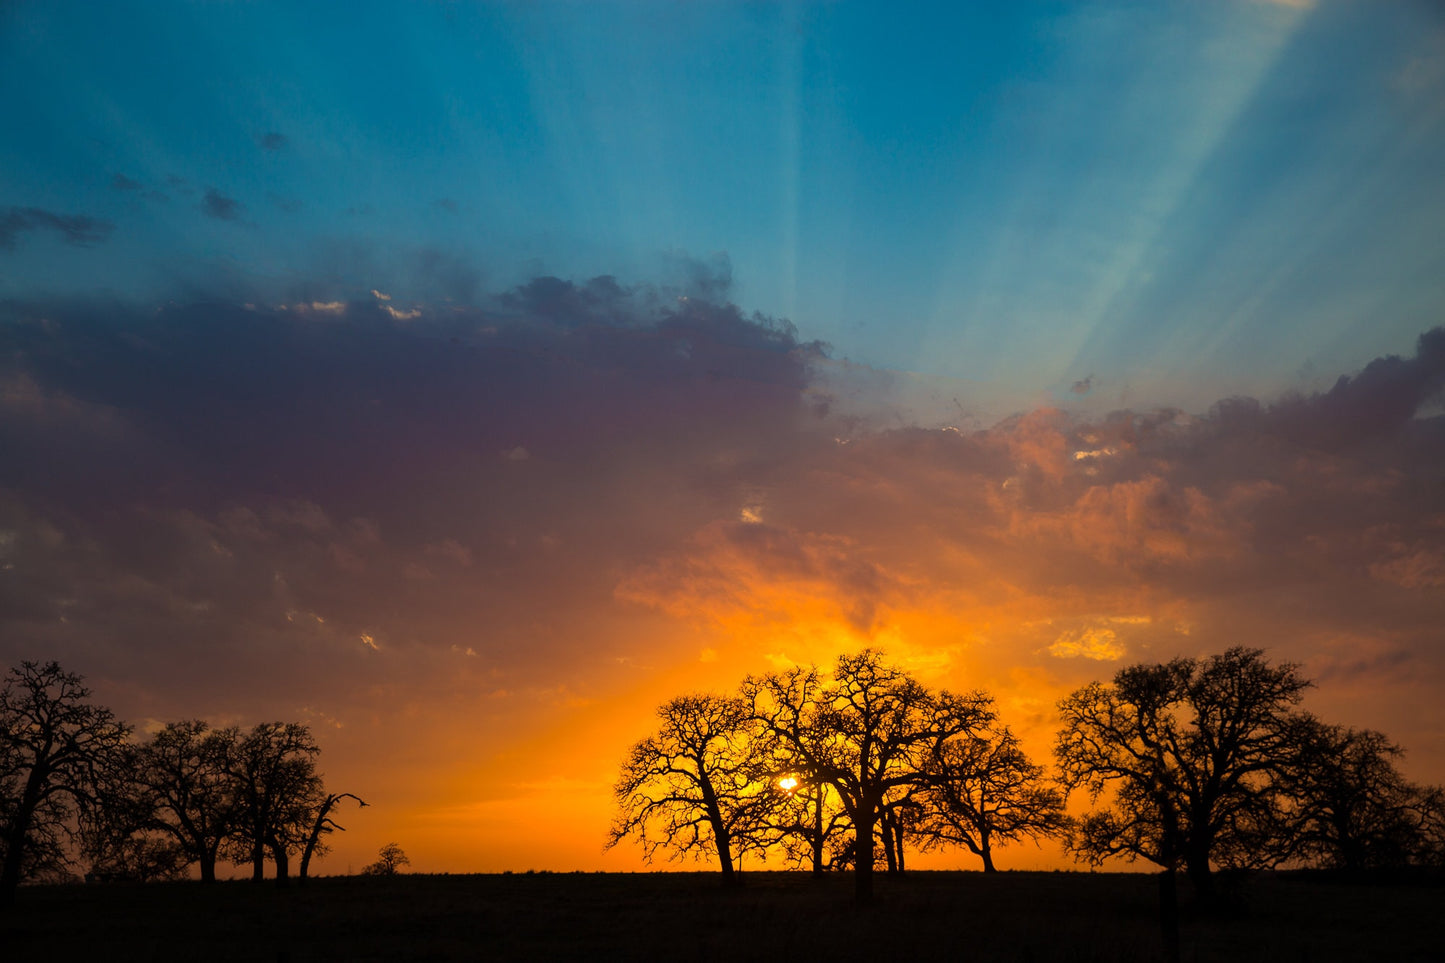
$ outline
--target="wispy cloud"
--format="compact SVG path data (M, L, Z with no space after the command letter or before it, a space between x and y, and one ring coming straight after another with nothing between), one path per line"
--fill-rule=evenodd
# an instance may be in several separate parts
M87 215L60 214L36 207L10 207L0 209L0 250L15 248L23 234L35 232L51 232L66 243L78 246L93 246L106 240L115 228L112 222Z

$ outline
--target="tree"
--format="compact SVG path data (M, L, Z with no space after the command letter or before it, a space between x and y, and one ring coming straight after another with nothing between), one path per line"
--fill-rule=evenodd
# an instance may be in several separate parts
M88 802L79 808L76 821L79 854L87 865L85 876L86 881L121 881L144 882L179 878L192 860L171 835L156 828L156 803L142 777L141 746L128 743L107 757L106 765L98 766Z
M751 738L754 727L748 706L736 698L710 694L694 694L673 699L657 710L662 723L656 733L632 746L613 791L620 810L609 833L608 849L628 836L637 835L649 862L660 848L670 849L674 858L690 853L715 857L726 883L734 882L734 855L758 844L753 834L760 788L752 777Z
M1069 845L1079 855L1096 863L1110 856L1143 857L1162 867L1171 887L1174 870L1182 864L1203 897L1212 893L1211 862L1240 866L1271 864L1280 858L1280 778L1293 752L1297 718L1292 711L1309 685L1293 664L1269 665L1261 650L1237 647L1206 659L1178 658L1164 664L1131 666L1118 671L1112 684L1092 683L1059 703L1064 723L1055 747L1065 789L1084 788L1095 803L1112 786L1112 804L1081 819Z
M223 842L234 833L239 811L238 793L231 766L241 738L238 728L213 729L202 720L189 720L167 724L138 749L136 777L148 797L150 813L147 826L170 836L191 862L198 863L202 882L216 881L216 863Z
M367 807L367 802L350 793L329 793L317 805L310 831L307 836L299 867L298 878L304 882L308 877L310 862L314 855L323 855L328 850L321 838L333 831L344 831L344 828L332 820L330 814L343 799L352 799L362 807ZM404 854L401 859L406 862Z
M1297 853L1327 866L1351 872L1430 861L1429 827L1431 790L1409 783L1394 763L1404 753L1382 733L1323 723L1307 716L1299 722L1296 755L1291 761L1284 786L1292 803Z
M813 875L818 876L846 861L845 854L850 845L844 841L851 835L852 827L835 791L825 782L813 779L808 774L785 772L777 776L778 766L765 770L761 778L769 785L775 803L765 808L760 824L766 848L779 847L787 861L796 866L808 865Z
M364 867L362 871L362 875L390 876L397 875L401 866L410 865L410 861L398 844L391 841L380 848L377 861Z
M1063 793L1045 782L1043 768L1033 763L1023 751L1016 736L1006 727L993 727L977 735L950 741L944 748L923 798L926 814L923 830L932 845L962 845L982 859L985 872L994 872L993 844L1060 835L1067 827Z
M886 804L927 781L927 771L949 741L973 733L993 720L991 700L981 692L966 696L931 692L903 671L884 662L882 653L868 648L856 656L840 656L831 679L825 679L814 666L746 679L742 692L755 719L760 723L768 757L783 761L787 768L834 788L854 829L855 893L860 902L871 899L876 827Z
M261 723L238 740L226 766L235 793L236 817L227 845L233 862L251 864L253 882L263 879L266 854L270 852L279 885L287 884L290 854L302 846L314 824L314 813L325 792L314 761L319 751L307 727L298 723Z
M64 842L71 834L77 808L93 804L99 775L112 756L123 749L130 730L107 709L88 702L90 695L80 676L63 671L58 663L26 661L11 670L0 690L0 906L11 903L20 880L44 864L61 859Z

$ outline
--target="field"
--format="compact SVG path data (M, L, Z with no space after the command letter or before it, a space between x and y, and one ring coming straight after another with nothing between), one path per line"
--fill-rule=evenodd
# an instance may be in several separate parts
M850 876L747 873L743 887L728 891L710 874L530 874L321 878L285 890L243 882L26 887L11 910L0 914L0 957L7 961L374 961L487 959L790 960L922 960L1141 961L1160 958L1155 877L1137 874L1037 873L914 873L898 880L879 876L877 900L863 909L852 904ZM1442 880L1351 882L1317 876L1270 875L1235 883L1228 912L1200 914L1183 888L1183 961L1433 960L1445 954L1436 917L1445 896Z

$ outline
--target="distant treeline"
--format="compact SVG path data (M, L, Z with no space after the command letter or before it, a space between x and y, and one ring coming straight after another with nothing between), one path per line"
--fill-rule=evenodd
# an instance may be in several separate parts
M1184 870L1202 895L1213 891L1213 870L1315 865L1349 870L1445 863L1445 790L1410 784L1395 767L1402 750L1380 733L1325 723L1296 707L1309 683L1293 664L1271 665L1259 649L1234 648L1218 656L1123 668L1110 683L1094 682L1063 699L1052 774L1029 759L985 692L961 694L929 690L874 650L839 658L830 674L812 665L745 679L736 695L688 694L659 708L660 729L631 748L614 791L619 808L607 845L636 836L649 860L660 850L714 859L728 880L745 853L824 871L851 867L860 899L871 895L874 866L900 874L908 848L965 847L991 872L995 844L1055 837L1077 858L1095 865L1110 857L1143 858L1169 871ZM1076 819L1066 814L1067 797L1082 789L1095 809Z
M81 678L53 663L26 662L11 670L0 689L0 906L10 902L20 881L73 878L77 867L87 879L144 881L177 878L196 865L203 881L215 881L218 860L252 867L253 879L261 879L269 859L280 883L288 879L293 858L299 860L298 877L306 878L312 858L326 852L325 836L340 828L331 816L343 799L366 805L353 794L328 792L316 767L319 749L306 726L294 723L263 723L251 729L213 728L199 719L170 723L145 740L133 740L131 727L117 720L109 709L93 704Z

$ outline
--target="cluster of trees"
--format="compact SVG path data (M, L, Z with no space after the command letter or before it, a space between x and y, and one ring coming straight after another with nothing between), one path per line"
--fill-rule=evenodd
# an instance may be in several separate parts
M287 881L293 858L299 860L299 877L305 879L312 859L326 851L325 836L340 828L332 816L346 799L366 805L354 794L329 792L316 768L319 749L305 725L267 722L250 729L214 728L199 720L170 723L142 741L108 709L94 704L80 677L66 672L56 663L25 662L11 670L0 689L0 904L9 903L22 879L69 876L77 858L87 878L147 880L178 877L194 864L205 882L215 880L218 860L252 867L253 878L260 880L270 859L278 881Z
M607 845L636 836L649 860L660 850L713 857L727 880L744 854L775 855L815 871L852 867L859 898L870 897L875 863L894 873L904 870L905 850L959 845L979 856L990 872L995 844L1056 836L1078 858L1096 863L1115 856L1147 859L1163 868L1170 880L1182 868L1204 895L1212 891L1214 869L1308 864L1353 869L1445 862L1445 791L1410 784L1395 766L1402 751L1378 732L1330 725L1297 708L1308 683L1293 664L1271 665L1259 649L1235 648L1216 656L1124 668L1109 683L1095 682L1063 699L1054 774L1027 758L986 693L932 692L873 650L839 658L831 674L810 666L746 679L736 695L689 695L663 705L659 730L630 749L614 791L619 808ZM1066 800L1083 789L1094 808L1077 818L1066 815Z
M744 853L779 853L792 863L809 865L814 873L852 867L859 898L869 898L876 861L895 873L904 870L907 847L964 846L980 856L990 871L995 843L1056 834L1065 827L1064 796L1023 753L1010 730L999 723L991 697L984 693L933 692L870 649L855 656L840 657L831 675L809 666L747 679L736 696L694 695L673 700L659 710L663 726L631 749L615 789L620 811L609 835L609 846L636 835L649 859L660 849L711 854L729 881Z

